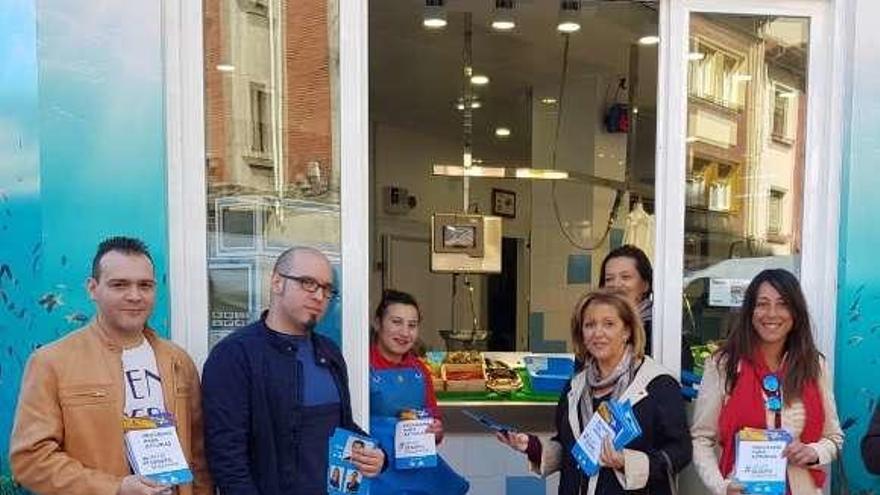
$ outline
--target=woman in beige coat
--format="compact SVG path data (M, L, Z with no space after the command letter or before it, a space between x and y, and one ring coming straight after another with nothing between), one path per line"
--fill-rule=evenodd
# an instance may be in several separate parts
M691 430L695 467L704 484L715 495L742 493L742 486L735 481L735 435L743 428L786 429L794 440L782 451L787 460L787 483L792 495L820 494L827 477L822 467L834 459L843 443L843 433L840 427L829 377L824 361L813 341L806 303L797 279L786 270L763 270L751 282L746 292L742 310L724 345L706 364Z

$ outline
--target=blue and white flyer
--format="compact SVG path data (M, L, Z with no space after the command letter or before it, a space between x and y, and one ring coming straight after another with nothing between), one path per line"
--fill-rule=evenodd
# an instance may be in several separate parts
M782 452L792 440L791 434L784 430L768 430L749 428L745 428L736 434L736 455L734 479L745 488L742 493L760 495L784 495L786 491L786 479L787 459L782 456Z
M334 495L369 494L369 478L365 478L354 466L351 461L351 453L358 450L375 447L375 440L341 428L337 428L329 440L329 452L327 480L328 495Z
M163 415L140 418L124 418L123 423L125 444L129 462L134 473L148 478L162 484L171 485L187 484L194 480L182 450L173 419L169 413Z
M642 432L629 402L606 401L600 404L574 445L571 452L580 469L588 476L592 476L598 473L600 468L599 461L605 438L610 437L615 450L621 450L633 440L639 437Z
M435 435L427 432L433 421L430 417L425 419L407 420L398 421L395 427L395 468L400 469L414 469L428 467L433 467L437 465L437 455Z

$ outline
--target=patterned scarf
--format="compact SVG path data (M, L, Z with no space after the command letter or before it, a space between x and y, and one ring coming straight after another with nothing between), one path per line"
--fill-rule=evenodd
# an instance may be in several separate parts
M590 356L586 362L585 369L587 384L580 400L580 419L582 425L586 425L593 413L592 399L593 395L592 390L613 387L609 398L618 399L624 393L632 380L636 363L633 357L632 345L627 345L623 357L608 376L602 378L598 363Z

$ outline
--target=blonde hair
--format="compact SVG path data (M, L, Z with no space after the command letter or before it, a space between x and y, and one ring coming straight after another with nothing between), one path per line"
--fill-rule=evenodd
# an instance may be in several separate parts
M593 304L604 304L614 308L630 333L629 343L632 347L634 359L641 359L645 356L646 334L639 314L628 298L623 292L613 289L600 289L584 294L574 307L571 319L571 337L576 357L580 362L585 362L589 354L586 347L583 334L584 313L587 307Z

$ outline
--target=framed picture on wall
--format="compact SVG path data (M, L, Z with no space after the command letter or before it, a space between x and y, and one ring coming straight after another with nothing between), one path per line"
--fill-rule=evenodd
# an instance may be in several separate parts
M516 193L512 191L492 188L492 214L509 218L515 218L516 214Z

